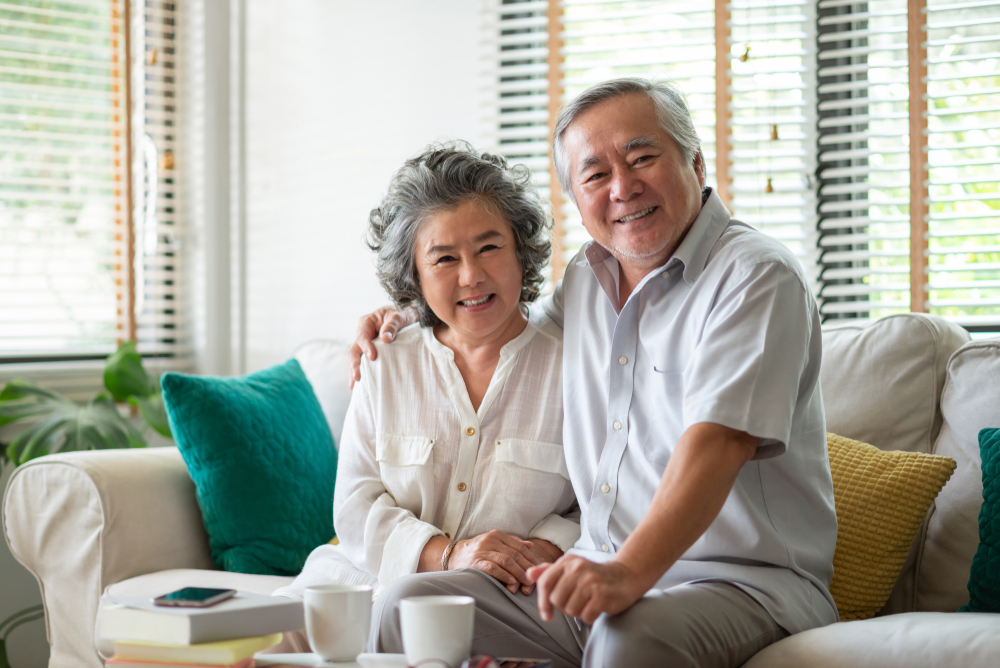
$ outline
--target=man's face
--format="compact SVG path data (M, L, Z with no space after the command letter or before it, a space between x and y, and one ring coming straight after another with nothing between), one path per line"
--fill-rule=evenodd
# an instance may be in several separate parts
M595 241L609 250L627 271L647 271L663 264L672 254L699 213L704 179L697 156L693 163L686 162L675 142L659 126L652 101L644 94L633 94L602 102L577 117L564 132L563 143L569 166L569 179L585 227Z

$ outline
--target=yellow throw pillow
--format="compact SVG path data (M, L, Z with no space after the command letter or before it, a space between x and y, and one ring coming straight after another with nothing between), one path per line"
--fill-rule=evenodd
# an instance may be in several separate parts
M834 573L830 588L842 620L866 619L874 616L888 600L915 537L932 502L956 469L956 461L949 457L900 451L882 451L871 445L828 433L828 450L833 481L836 511L839 526L834 559Z

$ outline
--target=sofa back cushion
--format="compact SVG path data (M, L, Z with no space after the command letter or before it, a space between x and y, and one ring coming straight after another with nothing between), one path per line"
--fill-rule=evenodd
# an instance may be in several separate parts
M917 584L915 605L917 611L953 611L969 602L968 585L971 564L979 542L978 518L982 499L982 475L978 436L980 429L1000 426L1000 338L967 344L954 354L949 362L941 402L943 424L933 452L956 459L957 465L955 474L938 496L924 529L922 547L917 560Z
M948 358L970 339L963 328L939 318L920 314L902 314L885 318L866 325L833 326L824 329L821 380L828 431L887 450L930 453L942 421L939 404ZM880 614L914 611L915 567L922 533L917 533L894 589Z
M311 385L329 425L336 447L340 447L340 438L351 397L351 392L348 373L348 350L351 343L335 340L315 340L301 345L294 354Z
M919 314L904 314L888 317L867 325L824 328L821 379L828 431L887 450L929 453L940 429L941 415L938 406L949 356L969 340L967 332L959 326L936 317Z

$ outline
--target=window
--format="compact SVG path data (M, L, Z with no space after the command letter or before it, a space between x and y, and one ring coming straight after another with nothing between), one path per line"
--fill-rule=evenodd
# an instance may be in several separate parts
M0 6L0 361L97 359L113 351L118 341L139 337L144 352L170 352L175 329L176 262L174 241L176 188L172 150L175 84L172 3L133 3L132 32L126 36L127 8L122 0L60 0L52 3L38 0ZM128 47L136 57L127 61Z
M517 6L534 13L535 51L530 77L541 92L543 60L548 59L549 102L555 93L562 103L593 83L619 75L673 78L686 94L710 164L710 178L735 215L789 245L814 281L824 319L867 319L910 310L940 314L973 329L1000 327L1000 161L1000 2L939 0L741 0L716 7L716 3L639 0L557 0L519 3L507 0L502 7ZM554 192L562 253L554 262L555 272L587 239L574 209ZM528 165L540 173L550 168L541 157L541 105L531 119L536 161ZM548 49L543 49L542 26L548 25ZM559 104L549 104L549 126Z

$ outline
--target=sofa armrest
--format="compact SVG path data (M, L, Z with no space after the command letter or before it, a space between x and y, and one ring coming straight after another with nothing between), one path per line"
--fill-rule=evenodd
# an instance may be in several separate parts
M94 647L94 630L100 597L105 587L125 579L162 570L182 568L215 569L191 479L176 447L78 452L45 456L23 465L12 474L5 491L3 507L4 534L13 556L34 574L40 585L46 613L46 629L51 649L50 667L87 665L96 667L104 665Z

